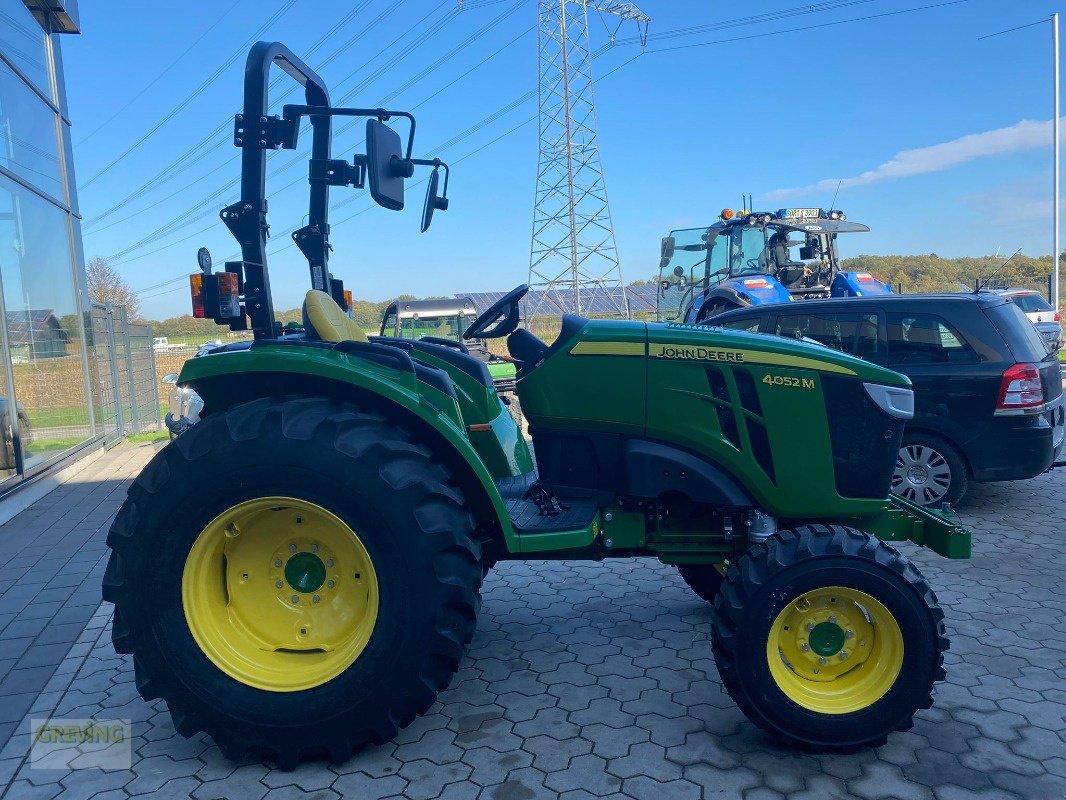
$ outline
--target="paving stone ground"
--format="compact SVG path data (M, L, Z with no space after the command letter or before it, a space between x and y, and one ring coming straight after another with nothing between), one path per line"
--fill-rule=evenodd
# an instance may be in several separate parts
M28 722L0 752L0 798L250 798L511 800L625 798L636 800L914 798L918 800L1052 800L1066 796L1066 516L1066 469L1029 482L978 486L961 517L975 532L974 559L955 563L905 545L935 588L945 609L952 647L947 657L948 681L939 686L934 707L918 714L913 731L893 735L886 746L849 755L813 755L781 749L745 720L723 690L709 650L710 608L688 592L672 569L651 560L502 564L487 576L478 633L456 679L432 709L391 743L366 750L341 766L313 762L287 773L257 762L229 763L205 735L187 740L176 734L162 702L145 703L136 693L130 659L115 655L110 644L110 605L101 605L33 704L32 714L132 719L134 760L132 770L53 772L31 769L27 760Z

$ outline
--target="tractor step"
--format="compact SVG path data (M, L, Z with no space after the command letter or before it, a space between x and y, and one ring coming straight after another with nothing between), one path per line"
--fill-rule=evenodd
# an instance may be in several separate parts
M583 530L591 527L598 511L598 506L593 499L558 496L558 507L554 513L545 513L546 505L542 498L540 503L534 493L538 484L538 476L535 471L519 476L497 479L496 483L505 502L512 525L518 534L536 534Z

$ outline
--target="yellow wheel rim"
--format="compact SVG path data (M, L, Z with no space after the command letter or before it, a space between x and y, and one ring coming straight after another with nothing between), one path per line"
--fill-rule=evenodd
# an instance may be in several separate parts
M188 554L182 577L182 601L187 623L200 649L223 673L249 686L276 692L302 691L325 683L345 671L359 658L370 638L378 616L379 594L377 579L369 554L355 532L335 515L313 503L289 497L266 497L239 503L213 519L199 535Z
M883 604L865 592L843 587L826 587L797 596L780 612L771 627L767 643L767 657L770 671L778 687L793 701L804 708L824 714L846 714L867 708L884 696L893 685L901 670L904 652L903 636L897 621Z

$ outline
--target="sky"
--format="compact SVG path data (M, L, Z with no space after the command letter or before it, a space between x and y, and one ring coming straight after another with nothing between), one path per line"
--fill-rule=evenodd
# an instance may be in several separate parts
M1015 252L1035 256L1051 253L1052 12L1066 10L1044 0L751 0L745 3L638 0L651 20L647 45L640 47L635 23L591 14L589 26L594 73L601 156L624 279L646 279L657 272L660 239L673 228L707 225L750 193L757 209L835 205L873 230L841 241L842 255L935 253L947 257ZM418 233L424 186L411 185L403 213L376 208L364 189L331 189L331 272L363 299L505 290L527 280L538 150L536 2L530 0L447 0L186 0L180 6L99 0L82 8L82 33L62 41L86 257L107 257L140 296L145 317L158 319L189 312L186 273L195 272L197 248L208 247L217 265L238 252L217 211L238 197L239 150L232 145L232 117L240 109L244 59L251 42L281 40L324 77L335 104L413 109L417 119L416 154L453 163L448 211L437 215L429 232ZM272 153L267 174L273 242L267 247L276 308L296 307L309 285L308 269L287 234L306 214L308 135L297 152ZM336 125L333 154L350 159L362 142L362 125Z

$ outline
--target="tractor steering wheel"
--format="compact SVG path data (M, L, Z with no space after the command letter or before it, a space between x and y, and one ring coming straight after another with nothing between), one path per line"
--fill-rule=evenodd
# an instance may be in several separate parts
M498 338L509 335L517 329L520 319L520 308L519 303L529 290L528 285L522 284L506 294L493 304L474 320L470 327L463 334L463 339L485 339Z

